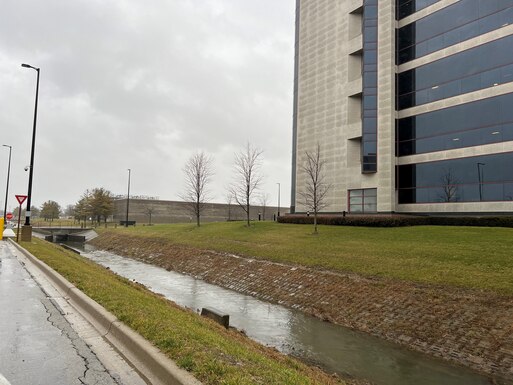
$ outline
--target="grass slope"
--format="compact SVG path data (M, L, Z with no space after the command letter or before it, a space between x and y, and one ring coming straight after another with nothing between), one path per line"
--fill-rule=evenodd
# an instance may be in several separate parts
M191 372L201 381L206 384L242 385L247 384L288 384L292 385L305 384L341 384L342 382L302 363L258 344L232 330L226 330L220 326L193 313L182 309L159 296L153 294L144 288L116 275L109 271L80 256L41 240L34 239L29 243L24 241L21 245L61 274L89 296L101 304L119 319L153 343L180 366Z
M391 228L374 228L331 226L321 226L319 236L313 236L311 226L301 225L278 224L271 222L257 222L249 229L239 222L205 224L198 228L189 224L162 225L104 230L131 235L164 239L172 243L260 258L280 262L319 267L339 271L350 271L362 274L395 278L426 283L445 284L472 288L492 290L504 294L513 294L513 229L505 228L424 226Z

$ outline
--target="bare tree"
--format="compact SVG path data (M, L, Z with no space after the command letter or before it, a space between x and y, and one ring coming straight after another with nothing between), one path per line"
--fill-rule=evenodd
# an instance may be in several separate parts
M255 192L258 188L262 180L262 177L260 173L262 151L253 147L248 143L245 149L235 154L235 180L229 190L233 198L246 214L247 224L248 228L250 225L250 214L251 200Z
M227 221L231 221L231 208L233 200L233 196L229 190L226 197L226 201L228 206L228 213L227 211L228 216Z
M266 210L268 203L270 199L270 195L267 193L263 193L259 195L260 200L260 204L262 208L262 215L264 222L265 220Z
M321 159L321 147L318 143L316 149L313 153L305 152L306 158L305 163L301 166L301 170L306 174L306 184L304 192L300 193L305 202L307 208L314 213L314 234L318 234L317 221L317 216L319 211L326 207L325 199L327 194L331 187L331 185L325 183L324 169L326 162Z
M452 169L447 169L449 170L444 169L443 173L440 178L442 184L442 188L443 192L440 199L444 202L452 202L456 201L457 197L458 187L459 181L453 173Z
M200 218L205 206L205 204L209 199L207 186L213 175L213 171L212 158L204 153L202 152L194 155L188 159L183 169L185 176L185 191L180 197L185 201L190 212L195 216L198 228L200 225Z
M146 207L145 212L149 217L149 224L151 227L152 223L152 214L154 213L154 209L151 205Z

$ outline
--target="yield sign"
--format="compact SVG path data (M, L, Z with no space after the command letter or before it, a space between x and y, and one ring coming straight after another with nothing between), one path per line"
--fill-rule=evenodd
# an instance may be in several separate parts
M19 204L22 205L23 203L27 198L27 196L25 195L15 195L16 198Z

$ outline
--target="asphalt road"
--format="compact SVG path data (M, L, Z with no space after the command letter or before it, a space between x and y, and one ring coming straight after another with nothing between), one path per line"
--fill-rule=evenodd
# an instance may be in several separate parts
M27 262L17 254L13 246L4 241L0 241L0 384L4 385L6 380L11 385L60 385L89 384L101 385L120 384L141 385L145 383L129 365L121 359L111 347L106 345L105 341L93 331L91 326L78 316L74 310L65 307L65 302L57 297L52 287L47 287L44 282L37 282L24 266Z

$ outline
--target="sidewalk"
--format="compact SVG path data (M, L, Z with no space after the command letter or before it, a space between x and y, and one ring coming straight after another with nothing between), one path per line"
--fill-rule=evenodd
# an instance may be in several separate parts
M2 376L12 385L62 385L87 384L112 385L116 384L141 385L146 384L129 365L95 332L93 328L59 297L55 289L38 276L38 282L31 276L22 263L24 259L13 246L4 241L0 241L0 383L3 384Z

